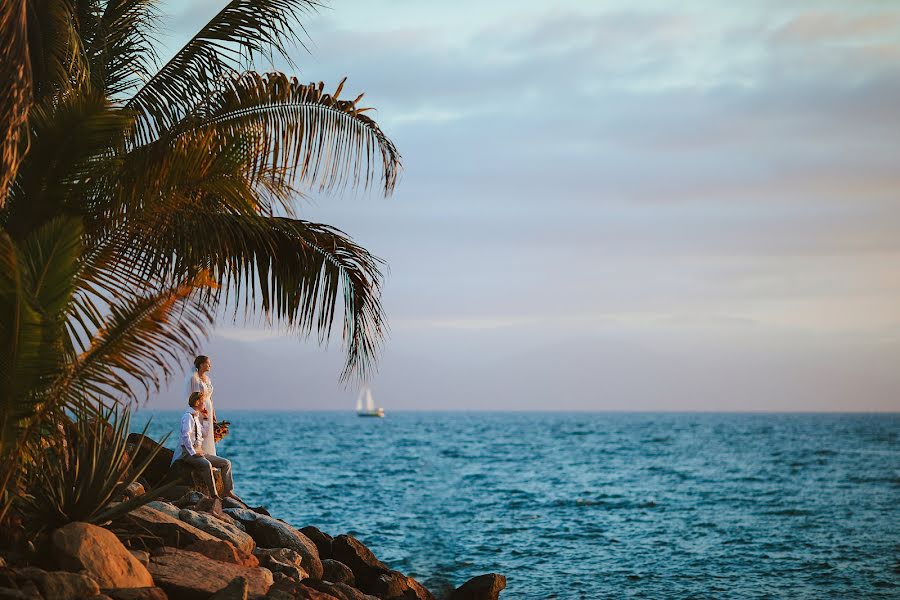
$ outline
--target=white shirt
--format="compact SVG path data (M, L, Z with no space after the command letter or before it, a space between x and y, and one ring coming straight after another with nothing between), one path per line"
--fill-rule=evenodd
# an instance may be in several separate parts
M190 456L196 455L198 449L202 449L203 437L201 425L195 409L189 408L183 415L181 421L180 443L181 449L176 458L182 454L186 453Z
M209 416L207 419L199 418L203 435L202 449L205 454L216 455L215 440L214 435L213 422L215 418L215 411L212 398L213 390L211 379L207 384L195 369L187 378L185 382L185 398L189 397L192 392L199 392L205 396L206 400L206 411Z

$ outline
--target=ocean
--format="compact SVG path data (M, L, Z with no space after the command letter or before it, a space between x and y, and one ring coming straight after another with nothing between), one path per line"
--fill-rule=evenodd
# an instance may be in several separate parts
M231 421L230 435L218 445L218 454L233 460L237 492L252 505L266 505L274 515L300 527L311 524L333 535L348 533L360 539L384 562L437 592L481 573L502 572L509 582L500 599L693 598L900 598L900 414L528 413L391 412L385 419L361 419L351 412L220 411L219 418ZM179 412L142 411L132 419L139 426L151 415L150 436L177 429Z

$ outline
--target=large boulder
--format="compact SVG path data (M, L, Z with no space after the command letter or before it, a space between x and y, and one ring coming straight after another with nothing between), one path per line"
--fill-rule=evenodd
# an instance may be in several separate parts
M506 580L505 576L498 574L492 573L474 577L452 592L447 600L498 600L500 592L506 587Z
M235 547L250 554L255 546L254 538L249 535L234 525L217 518L213 514L199 512L183 508L178 515L181 520L217 538L231 542Z
M273 582L272 573L267 569L258 567L254 568L213 560L199 553L171 548L164 548L151 557L149 570L157 585L165 590L171 600L191 600L208 597L224 588L237 577L246 578L250 598L264 596Z
M316 546L321 560L332 558L332 551L331 546L333 541L333 537L325 533L313 526L307 526L300 529L299 531L308 537Z
M230 542L225 540L204 540L196 542L185 548L187 550L200 553L214 560L250 567L256 567L260 566L260 562L256 556L238 549ZM272 570L268 565L264 565L271 570Z
M113 600L169 600L166 594L160 587L145 587L143 588L133 588L111 589L104 590L104 593Z
M301 555L289 548L276 548L274 549L258 549L253 552L261 565L267 568L275 574L280 573L292 578L299 582L309 577L308 572L302 567L303 563Z
M27 582L33 584L45 600L82 600L99 594L99 587L96 581L88 575L63 571L45 571L32 567L11 570L20 590L28 589Z
M338 600L340 599L330 594L324 593L288 577L285 577L275 583L270 589L266 597L267 600Z
M249 586L247 580L243 577L238 576L234 579L224 588L220 590L207 600L247 600L249 591Z
M341 583L334 583L326 581L309 581L304 583L320 592L328 594L340 600L380 600L375 596L367 594L351 586Z
M161 445L151 438L138 433L131 433L127 439L126 451L135 459L135 464L141 464L153 451L157 451L142 475L152 487L156 487L166 479L173 457L173 451Z
M315 544L307 537L289 524L271 517L240 509L228 509L226 513L241 521L255 541L261 548L289 548L297 552L302 557L304 570L314 579L321 579L323 572L322 564ZM248 513L255 516L248 518Z
M333 559L322 559L323 569L323 575L322 579L334 583L343 583L351 586L355 586L355 579L352 570L346 565Z
M181 548L202 540L216 540L217 538L181 520L147 506L143 506L131 511L123 520L123 526L130 531L137 533L149 533L162 540L162 545Z
M352 570L357 588L366 593L385 600L435 600L433 595L414 579L388 568L385 564L378 560L368 548L352 536L342 535L335 538L332 544L332 552L334 559L346 565Z
M171 503L159 500L155 500L147 503L145 506L149 507L164 513L174 518L178 519L179 517L180 508Z
M130 588L149 587L153 585L153 580L145 566L129 552L111 531L88 523L74 522L54 531L51 538L56 561L60 568L72 572L86 571L97 583L102 588Z

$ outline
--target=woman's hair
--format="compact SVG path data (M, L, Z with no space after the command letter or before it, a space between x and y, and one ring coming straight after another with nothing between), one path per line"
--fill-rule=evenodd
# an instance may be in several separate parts
M200 400L202 396L201 392L192 392L189 397L188 401L188 405L192 408L196 408L196 407Z
M207 361L209 357L204 355L200 355L196 357L194 361L194 365L195 369L199 370L200 365Z

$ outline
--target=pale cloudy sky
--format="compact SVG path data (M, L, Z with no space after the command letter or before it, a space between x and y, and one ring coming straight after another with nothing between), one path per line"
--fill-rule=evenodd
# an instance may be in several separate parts
M900 410L900 3L874 0L753 1L512 1L335 0L305 23L309 53L295 52L300 78L333 87L347 75L346 95L364 91L376 118L404 154L405 173L395 196L318 197L302 205L303 217L339 227L390 264L384 299L392 330L373 388L386 409ZM204 351L214 357L217 407L343 408L353 406L355 393L338 384L341 356L336 343L327 349L224 322ZM164 2L166 44L174 48L225 3L221 0ZM173 388L152 405L175 406L183 401Z

